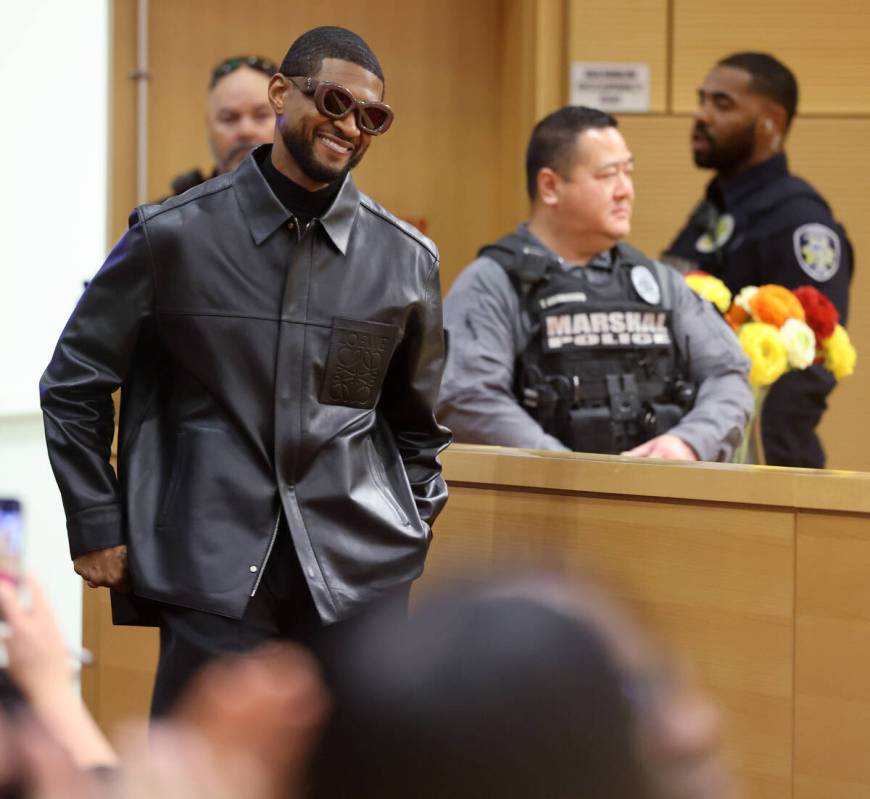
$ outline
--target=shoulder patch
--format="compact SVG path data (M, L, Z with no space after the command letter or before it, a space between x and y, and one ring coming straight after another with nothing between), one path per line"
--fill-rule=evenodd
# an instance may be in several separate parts
M825 225L817 223L808 223L797 228L793 235L793 244L796 260L805 273L818 282L825 282L831 279L838 271L841 259L841 246L839 237L832 229Z
M640 297L646 302L651 305L660 305L662 297L661 289L657 280L650 269L644 265L637 265L632 267L630 274L632 284Z
M731 237L734 231L735 223L734 217L730 214L724 214L719 216L716 222L715 229L712 233L708 232L703 233L697 240L695 244L696 250L704 254L709 254L722 247Z

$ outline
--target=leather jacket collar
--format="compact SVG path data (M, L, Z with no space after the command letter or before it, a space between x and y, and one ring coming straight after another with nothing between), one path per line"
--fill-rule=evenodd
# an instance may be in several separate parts
M248 155L233 174L233 185L243 214L255 244L259 246L290 219L291 215L272 191L258 165L259 160L270 156L272 145L266 144L257 148ZM336 248L345 256L360 201L360 194L349 173L332 205L318 221Z

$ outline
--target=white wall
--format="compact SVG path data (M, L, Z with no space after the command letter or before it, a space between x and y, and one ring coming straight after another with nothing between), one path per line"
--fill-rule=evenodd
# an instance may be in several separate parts
M37 385L61 330L81 292L82 285L98 268L106 253L109 0L1 0L0 5L0 95L3 111L0 121L0 373L0 496L19 498L24 506L27 534L26 567L45 583L70 643L78 644L81 636L81 582L71 570L60 498L45 455Z

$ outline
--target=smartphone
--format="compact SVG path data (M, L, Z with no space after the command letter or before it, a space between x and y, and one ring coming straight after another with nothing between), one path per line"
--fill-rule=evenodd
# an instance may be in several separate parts
M24 542L24 526L21 505L17 499L0 499L0 579L17 586L21 580Z

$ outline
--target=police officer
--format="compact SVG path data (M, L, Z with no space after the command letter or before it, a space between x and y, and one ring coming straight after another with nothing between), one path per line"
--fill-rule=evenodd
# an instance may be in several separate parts
M482 249L477 259L458 277L444 304L445 327L448 331L448 361L439 402L440 419L451 425L458 441L543 449L605 452L676 459L729 460L753 408L746 362L735 337L714 308L689 290L679 273L618 242L629 234L634 193L632 179L633 158L612 116L590 108L566 107L549 115L535 127L527 150L527 187L532 205L530 220L510 235Z
M701 86L691 141L695 165L716 171L705 195L665 254L667 260L718 275L734 293L746 285L779 284L792 288L811 284L835 304L844 323L848 312L848 292L853 266L852 246L824 199L805 181L790 174L782 146L797 108L798 88L793 72L772 56L761 53L739 53L719 61ZM825 455L815 431L836 381L822 366L788 373L773 386L765 402L762 420L763 443L768 464L823 468Z

